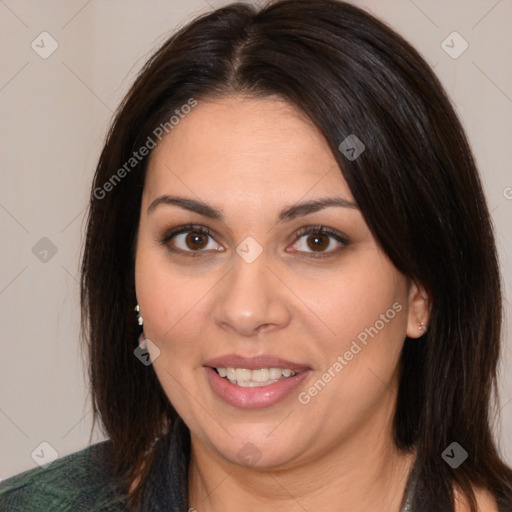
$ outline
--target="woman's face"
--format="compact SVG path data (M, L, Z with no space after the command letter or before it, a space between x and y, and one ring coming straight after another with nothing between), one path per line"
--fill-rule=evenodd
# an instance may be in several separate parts
M298 110L282 100L233 97L215 101L201 101L166 135L152 153L143 193L136 257L136 292L150 349L154 356L153 367L170 401L191 430L194 443L224 461L270 468L290 467L375 436L388 438L395 403L398 361L405 335L418 336L418 292L414 284L400 274L374 240L322 135ZM170 231L192 224L177 235Z

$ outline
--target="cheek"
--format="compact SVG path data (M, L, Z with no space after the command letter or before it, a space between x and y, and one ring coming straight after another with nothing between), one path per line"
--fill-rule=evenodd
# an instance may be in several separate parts
M384 395L394 379L407 325L406 290L405 278L399 274L391 263L377 253L368 252L349 262L329 279L319 279L316 286L304 282L303 296L308 297L308 305L322 321L310 322L309 336L316 341L316 352L319 364L312 388L306 389L306 394L301 396L301 403L313 401L312 407L320 416L332 408L333 403L337 404L336 412L331 412L333 424L347 422L346 413L350 412L354 421L384 399Z
M297 279L296 291L298 296L307 298L305 302L310 311L315 315L316 323L312 321L309 328L316 328L316 338L320 332L328 348L332 346L338 351L362 332L361 339L368 330L375 334L374 326L384 338L404 340L406 326L405 317L406 305L405 280L388 260L384 258L376 251L368 251L357 258L347 259L337 272L332 272L328 276L318 276L318 279Z
M187 420L192 421L188 416L190 405L190 396L196 396L199 392L197 388L198 372L202 370L200 345L201 335L204 330L203 324L208 315L206 309L206 301L201 301L201 297L206 295L210 286L202 280L186 278L175 272L170 272L165 264L158 260L154 253L142 249L138 254L136 270L136 290L144 322L144 335L160 349L160 355L153 362L153 368L162 387L171 403Z
M210 278L198 279L188 277L170 269L156 252L147 250L142 242L137 251L136 270L136 291L141 310L141 314L144 320L144 330L145 336L155 343L163 353L179 356L192 353L198 353L196 345L201 338L201 332L204 332L203 322L209 317L205 298L213 283Z
M349 430L371 411L379 409L393 398L392 390L407 325L406 289L405 281L391 264L383 264L379 257L370 262L361 261L339 272L337 279L325 280L323 287L311 287L308 292L312 307L329 329L322 335L315 334L312 323L310 336L316 341L319 366L311 385L299 397L300 404L305 404L319 417L329 416L326 424L334 430L341 429L340 425Z

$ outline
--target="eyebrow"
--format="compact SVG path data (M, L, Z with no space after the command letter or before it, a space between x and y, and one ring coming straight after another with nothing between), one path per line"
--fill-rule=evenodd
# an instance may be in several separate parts
M298 217L314 213L323 209L330 207L341 207L359 210L357 204L342 198L336 197L329 197L327 198L321 198L293 205L282 210L278 215L276 219L276 223L281 223L286 221L290 221ZM206 217L224 222L224 216L223 211L201 201L188 198L166 195L161 195L151 202L147 211L148 215L160 205L177 206L182 208L199 214Z

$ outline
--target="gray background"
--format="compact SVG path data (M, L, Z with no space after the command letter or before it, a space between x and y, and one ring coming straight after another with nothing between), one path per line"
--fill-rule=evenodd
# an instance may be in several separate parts
M177 28L197 15L229 2L210 0L164 1L90 0L28 1L0 0L0 37L2 48L2 65L0 71L1 146L2 164L0 175L0 224L2 247L0 254L0 307L2 322L0 372L0 479L37 465L35 453L66 455L88 445L91 420L89 397L79 343L78 269L90 183L111 116L138 71L153 50ZM477 158L496 229L506 298L511 297L511 262L512 174L510 169L512 121L512 39L510 35L512 0L366 0L354 2L387 21L417 47L439 75L461 116ZM505 459L512 464L512 346L510 332L511 304L505 301L504 356L500 373L501 419L495 427ZM51 38L39 35L46 30L59 46L46 60L39 55L51 50ZM456 30L469 45L465 52L453 59L464 47L464 40L450 34ZM95 432L93 442L103 439L101 433Z

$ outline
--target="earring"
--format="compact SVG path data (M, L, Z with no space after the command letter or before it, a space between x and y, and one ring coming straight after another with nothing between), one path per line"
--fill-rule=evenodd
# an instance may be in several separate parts
M417 323L418 327L418 330L423 333L426 329L423 322L418 321Z
M138 304L137 304L134 309L135 313L136 311L136 316L139 327L143 325L143 319L141 315L140 314L140 308Z
M141 315L140 314L140 308L138 304L137 304L134 309L136 316L137 322L140 327L140 333L138 339L138 343L141 348L146 349L146 343L144 334L143 329L143 319Z

